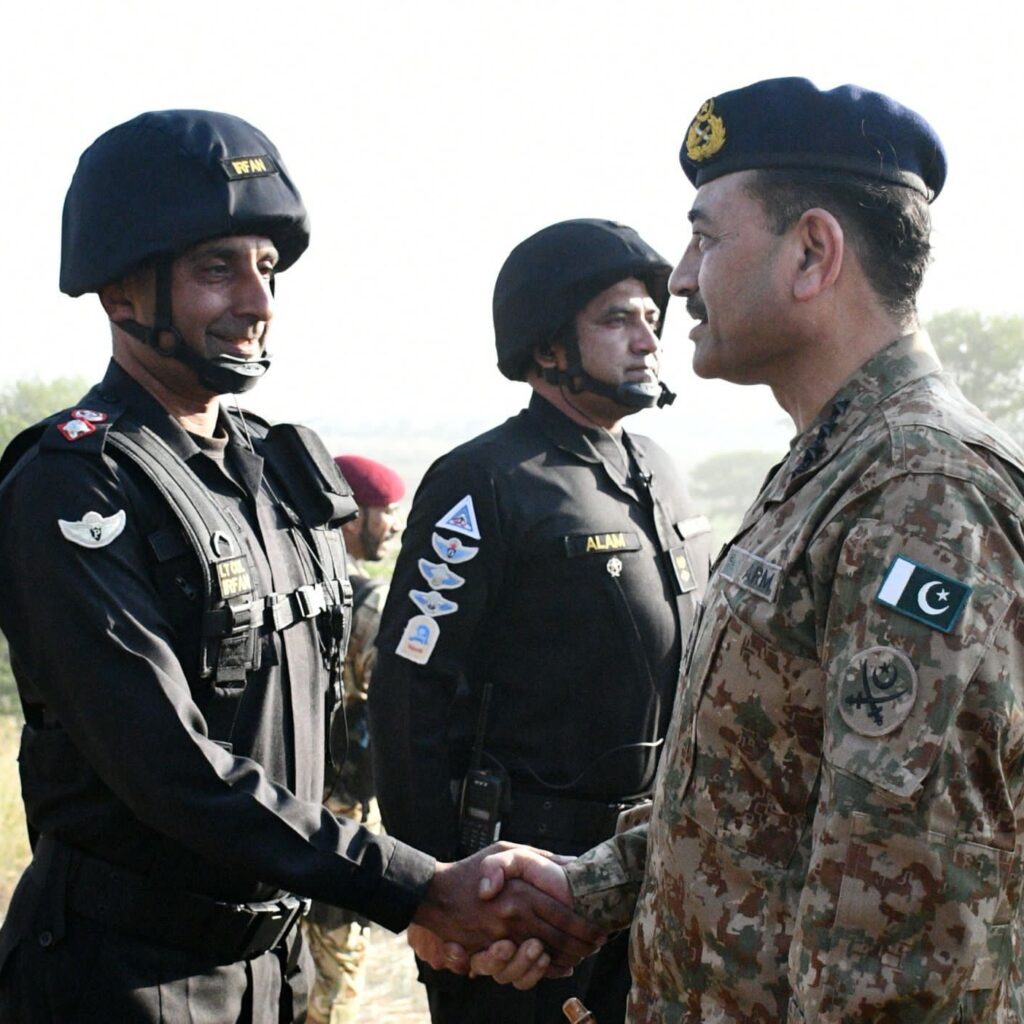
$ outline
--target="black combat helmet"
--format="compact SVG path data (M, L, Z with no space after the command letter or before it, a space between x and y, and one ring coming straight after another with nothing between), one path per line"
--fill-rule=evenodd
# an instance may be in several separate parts
M300 196L273 144L262 132L238 117L223 113L195 110L170 110L144 113L104 133L82 154L64 203L60 279L61 291L73 296L97 290L144 264L154 265L157 273L156 323L148 327L129 320L119 326L160 352L190 364L204 384L219 392L248 390L267 369L269 358L248 361L225 355L206 360L187 347L171 324L170 265L175 256L206 239L240 234L267 236L280 254L275 273L283 272L301 256L309 242L309 221ZM172 334L175 344L168 350L157 344L160 334Z
M633 277L643 281L661 314L656 331L660 338L668 299L669 263L628 226L600 219L576 219L556 223L534 234L514 248L499 271L493 299L493 314L499 370L509 379L524 380L536 346L550 342L591 299L618 282ZM567 346L568 370L546 372L548 378L567 385L574 391L587 390L610 397L628 407L641 408L670 403L675 396L661 384L624 383L617 386L595 380L583 369L577 345L569 337Z

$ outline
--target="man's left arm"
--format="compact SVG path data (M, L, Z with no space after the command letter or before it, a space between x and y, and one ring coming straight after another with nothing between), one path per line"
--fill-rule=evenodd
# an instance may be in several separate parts
M1020 712L1020 681L1024 676L1024 627L1017 585L1024 567L1020 522L1004 510L996 510L970 485L925 478L879 494L843 538L837 557L809 563L821 567L816 608L827 607L822 654L826 683L824 752L809 868L800 900L788 965L796 1012L825 1024L912 1014L915 1021L993 1018L990 1000L1006 979L1016 890L1013 883L1024 734Z

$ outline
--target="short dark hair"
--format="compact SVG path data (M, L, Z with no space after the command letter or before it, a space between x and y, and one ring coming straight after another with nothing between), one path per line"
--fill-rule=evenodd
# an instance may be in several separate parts
M931 257L930 235L931 223L929 207L924 197L911 188L833 171L781 169L761 169L754 171L746 187L748 193L762 204L770 230L781 235L794 224L806 210L817 207L825 209L834 215L850 238L868 280L888 311L905 319L916 314L916 297Z

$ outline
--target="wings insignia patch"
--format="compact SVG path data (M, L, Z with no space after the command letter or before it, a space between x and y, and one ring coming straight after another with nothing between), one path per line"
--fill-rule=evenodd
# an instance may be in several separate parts
M86 512L81 521L69 521L58 519L59 528L64 538L85 548L100 548L108 545L123 532L126 522L126 514L124 510L120 510L105 518L95 511Z

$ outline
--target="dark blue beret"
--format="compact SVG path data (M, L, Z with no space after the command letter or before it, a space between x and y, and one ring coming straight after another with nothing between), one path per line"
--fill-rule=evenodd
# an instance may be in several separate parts
M823 92L807 79L792 77L761 81L708 99L691 122L680 152L680 162L689 179L698 187L720 176L747 169L806 169L844 172L917 189L930 201L940 193L946 177L946 157L936 131L919 115L882 94L848 84Z

